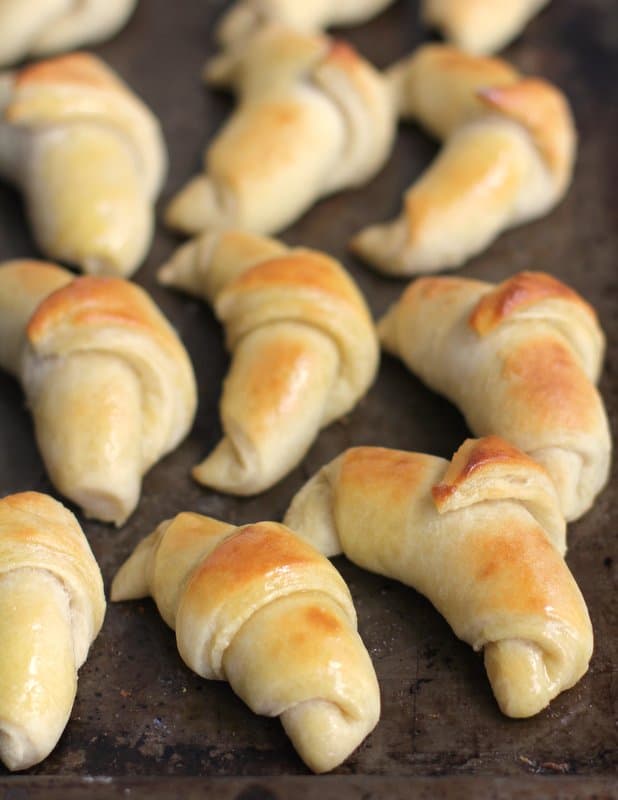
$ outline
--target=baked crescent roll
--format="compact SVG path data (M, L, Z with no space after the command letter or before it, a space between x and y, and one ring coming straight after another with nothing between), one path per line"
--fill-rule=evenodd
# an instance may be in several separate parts
M604 353L604 336L593 309L573 290L545 273L522 272L496 286L481 281L459 278L422 278L411 284L378 325L384 349L397 356L433 390L443 394L458 406L474 435L498 434L526 452L547 469L556 486L565 519L574 520L588 510L608 479L611 443L604 404L594 385L598 378Z
M384 272L404 275L456 267L486 248L502 231L546 214L562 199L570 184L576 148L576 134L570 109L564 94L543 79L522 76L503 60L469 56L448 46L426 45L390 69L388 74L403 117L413 119L445 143L434 162L407 191L400 216L392 222L371 226L357 234L350 243L354 252Z
M86 516L122 524L138 504L142 475L161 457L175 448L191 427L196 407L196 385L190 360L177 335L147 294L138 286L118 278L87 277L70 280L70 274L52 265L27 261L10 263L0 267L0 333L9 346L0 345L0 362L21 380L33 416L37 441L49 475L59 491L83 508ZM61 287L45 298L45 288L52 289L56 281ZM23 285L26 299L16 300Z
M368 309L355 283L338 262L320 252L297 248L291 249L277 241L241 231L206 234L182 246L159 273L159 281L207 300L225 327L227 345L233 356L220 403L224 438L208 458L192 472L197 481L217 489L241 495L254 494L270 487L299 463L321 429L351 410L375 378L379 355L376 332Z
M219 42L226 47L254 34L261 26L270 22L277 22L296 30L311 33L316 33L331 26L344 26L361 24L367 21L391 4L394 0L339 0L335 3L330 0L318 0L309 3L296 0L237 0L224 15L217 28L216 36Z
M0 499L0 690L0 758L11 771L25 769L45 759L55 747L69 719L77 688L77 671L85 661L91 644L100 630L105 612L105 601L101 574L87 541L75 517L59 503L47 495L27 491Z
M424 23L440 29L444 36L457 47L472 54L482 55L499 51L520 34L529 21L547 4L550 0L421 0L421 16Z
M153 227L153 205L160 189L166 168L166 152L157 119L104 62L89 54L79 53L59 57L24 68L17 72L0 74L0 175L17 185L23 193L28 214L38 246L47 256L74 264L86 272L127 276L141 264L150 245Z
M191 180L170 203L165 219L170 226L192 235L212 228L239 227L258 233L275 233L288 226L322 196L365 183L382 167L392 148L396 114L391 88L382 75L351 48L320 35L305 34L271 24L243 43L208 62L205 79L211 84L236 90L240 105L206 150L204 172Z
M227 680L238 696L257 714L279 717L300 756L315 773L333 769L355 749L377 724L380 709L379 690L371 660L356 630L356 616L349 590L337 570L321 555L283 526L271 521L236 527L194 513L183 513L162 524L140 544L115 577L112 587L112 600L119 601L152 595L165 622L175 630L179 653L187 665L203 678Z
M562 691L573 686L586 671L593 647L592 629L583 598L560 552L564 546L565 525L551 480L543 468L496 436L466 441L450 462L435 456L369 447L352 448L321 469L294 498L284 522L329 556L342 552L359 566L405 583L425 595L446 619L458 637L484 653L485 667L500 710L510 717L528 717L539 712Z
M29 56L43 56L102 41L110 37L123 27L134 9L137 0L0 0L0 29L2 36L0 43L0 66L5 66Z

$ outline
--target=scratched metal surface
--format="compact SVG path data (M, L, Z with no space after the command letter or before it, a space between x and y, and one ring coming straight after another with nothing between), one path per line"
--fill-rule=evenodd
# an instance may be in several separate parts
M71 721L56 750L44 763L22 775L10 776L0 765L0 797L80 797L87 787L92 796L197 796L206 784L216 797L270 798L288 795L355 798L380 796L457 797L470 791L480 798L614 796L618 763L616 732L617 659L616 548L616 471L591 513L570 528L568 561L588 603L596 635L596 648L589 672L578 685L533 719L514 721L501 716L492 697L480 657L458 640L428 602L411 590L336 560L356 599L361 633L373 658L381 686L383 710L380 726L330 779L310 778L276 720L254 716L225 684L202 681L181 664L172 636L149 602L109 606L105 626L80 674L79 691ZM616 235L615 87L618 16L613 0L575 0L551 5L504 54L523 70L545 76L565 89L573 103L581 140L574 184L565 201L549 217L506 234L461 272L495 282L523 268L545 269L573 285L596 307L608 337L608 358L600 386L615 430L618 414ZM293 493L320 465L352 444L378 444L450 456L467 434L462 418L450 404L427 390L395 361L385 357L376 383L351 416L323 431L301 466L269 492L252 499L235 499L205 490L191 481L188 470L210 450L219 436L217 403L227 362L218 325L204 305L155 286L154 272L179 241L159 226L152 252L134 279L148 288L179 331L193 359L200 387L200 405L194 428L183 445L146 475L140 508L121 531L88 521L84 525L109 587L111 576L136 543L162 519L189 508L237 523L281 517ZM223 2L143 0L133 20L115 40L97 49L160 115L169 147L171 166L163 201L199 167L203 145L232 107L229 97L206 90L199 82L200 67L212 48L211 29ZM341 259L358 279L376 316L399 295L404 283L380 277L349 256L344 246L348 236L370 221L389 217L398 210L402 191L433 157L438 146L412 126L401 128L393 158L371 185L322 201L284 235L285 241L319 247ZM34 443L31 424L18 384L0 375L0 494L32 489L52 492ZM344 34L379 66L385 66L428 36L417 23L417 3L400 1L378 19ZM0 185L0 259L36 255L16 192Z

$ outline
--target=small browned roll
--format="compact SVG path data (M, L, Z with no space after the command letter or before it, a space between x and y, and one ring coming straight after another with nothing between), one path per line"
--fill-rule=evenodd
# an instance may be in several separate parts
M379 691L371 660L357 632L355 610L346 584L329 561L283 526L272 521L237 527L197 514L181 513L143 540L115 577L111 590L114 602L152 595L166 624L175 629L179 652L186 664L204 678L226 680L256 714L279 717L300 756L315 773L333 769L355 749L377 724L380 708Z
M385 77L348 45L322 35L303 33L273 23L259 30L255 35L209 61L205 74L208 83L236 91L239 106L206 148L203 172L196 176L173 198L166 212L167 225L191 235L210 230L236 227L263 234L275 234L293 222L322 197L347 188L363 185L382 167L391 152L396 124L396 108L392 91Z
M38 444L52 483L66 496L82 507L87 516L122 524L136 507L140 497L142 475L161 457L175 448L188 432L196 411L197 393L192 365L179 337L146 292L137 285L118 278L88 277L76 278L66 270L43 262L17 261L0 265L0 366L10 371L21 381L33 416Z
M207 234L181 247L159 273L159 281L209 301L224 326L232 361L225 381L221 403L223 438L207 459L193 470L195 478L206 485L240 495L254 494L272 486L299 463L322 428L351 410L363 396L375 377L379 355L376 331L364 299L351 277L337 261L318 251L288 247L275 240L232 229L222 234Z
M504 60L471 56L445 45L425 45L390 69L387 74L399 103L401 117L415 121L445 143L434 161L405 194L403 210L394 221L367 227L352 239L351 248L379 270L400 276L457 267L483 250L504 230L547 214L562 199L570 185L576 149L576 133L568 101L559 89L541 78L524 77Z
M412 283L379 323L380 338L386 350L399 358L430 387L453 401L463 414L472 432L477 435L498 434L522 449L545 467L555 483L566 520L576 519L588 510L608 479L611 453L611 441L605 407L596 387L606 343L593 308L565 284L544 273L522 272L496 286L480 281L455 277L424 278Z

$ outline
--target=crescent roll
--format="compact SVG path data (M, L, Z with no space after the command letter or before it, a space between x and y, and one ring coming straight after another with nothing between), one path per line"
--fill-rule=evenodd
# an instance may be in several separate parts
M277 241L241 231L207 234L184 245L159 272L159 281L207 300L225 327L227 345L233 356L220 403L224 437L209 457L192 472L197 481L217 489L241 495L254 494L269 488L299 463L321 429L351 410L373 382L380 354L375 329L368 308L356 285L338 262L320 252L297 248L291 249Z
M77 53L44 61L12 73L0 73L0 175L15 184L22 191L36 242L46 256L74 264L86 272L126 276L135 271L144 258L151 242L154 222L154 205L166 171L166 152L158 122L152 113L106 65L93 55Z
M459 48L472 54L483 55L499 51L520 34L529 21L547 4L550 0L421 0L421 16L424 23L430 26L438 28L449 41Z
M36 439L51 480L60 492L82 507L87 516L121 525L134 510L139 500L142 475L161 457L176 447L190 428L195 413L197 392L192 367L185 349L167 320L141 288L120 278L88 277L73 279L69 272L48 264L24 261L0 265L0 333L7 344L0 345L0 363L21 380L34 419ZM61 286L47 296L56 282Z
M32 491L6 497L0 501L0 679L0 758L10 770L24 770L45 759L55 747L69 719L77 690L77 671L85 661L91 644L100 630L105 612L105 601L100 571L78 522L68 510L49 496Z
M316 33L331 26L345 26L361 24L376 15L393 2L393 0L339 0L335 3L330 0L317 0L309 3L296 0L237 0L224 15L217 28L216 36L219 42L226 47L253 34L262 26L270 22L277 22L296 30L311 33Z
M377 724L380 709L379 690L371 660L356 630L356 616L350 593L342 578L329 561L279 523L267 522L236 527L197 514L183 513L162 524L140 544L115 577L112 587L112 600L121 601L152 595L165 622L175 630L179 653L187 665L203 678L227 680L238 696L257 714L279 717L301 758L316 773L333 769L355 749Z
M593 309L575 291L545 273L522 272L496 286L481 281L459 278L422 278L411 284L378 325L384 349L397 356L431 388L455 402L475 435L498 434L526 452L546 468L555 483L565 519L574 520L588 510L608 479L611 448L609 429L603 402L594 385L598 379L604 352L604 336Z
M271 24L243 43L208 62L205 79L213 85L232 88L239 96L239 107L206 149L204 172L191 180L171 201L165 219L171 227L192 235L213 228L239 227L263 234L275 233L290 225L322 196L365 183L382 167L392 148L397 113L390 85L379 72L351 48L320 35L305 34Z
M135 8L136 0L0 0L0 29L2 36L0 43L0 66L8 65L29 56L45 56L84 45L97 43L109 38L122 28Z
M560 90L540 78L524 77L502 60L470 56L448 46L426 45L390 69L388 74L403 117L414 120L445 143L434 162L406 192L403 209L395 221L368 227L353 238L351 248L361 257L383 272L404 275L457 267L486 248L504 230L545 215L563 198L571 181L576 145L576 134L569 104Z
M543 468L496 436L466 441L450 462L435 456L369 447L352 448L321 469L296 495L284 519L297 533L331 556L341 552L359 566L405 583L425 595L448 622L457 636L477 650L483 650L487 674L500 709L510 717L527 717L537 713L561 692L573 686L586 671L593 648L592 629L584 600L560 552L564 546L565 525L551 480Z

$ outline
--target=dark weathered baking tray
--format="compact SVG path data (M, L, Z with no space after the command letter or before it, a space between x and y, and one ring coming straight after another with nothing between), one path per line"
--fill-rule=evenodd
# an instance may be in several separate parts
M379 727L333 777L309 777L277 721L254 716L225 684L202 681L182 665L169 632L149 602L110 606L103 630L81 672L78 697L70 723L57 749L44 763L24 774L11 776L0 768L0 798L15 800L33 797L199 797L206 787L214 798L332 797L525 798L615 797L618 762L616 731L617 655L616 550L616 471L593 510L570 528L568 560L588 603L596 634L596 648L589 672L577 686L532 720L514 721L500 715L486 679L481 659L456 638L428 602L411 590L337 560L357 603L361 632L374 660L382 690L383 712ZM574 0L552 4L504 54L523 70L543 75L564 87L573 102L581 139L574 184L565 201L547 218L508 233L461 272L495 282L523 268L544 269L568 281L596 306L608 337L608 356L601 386L615 431L618 414L616 228L615 100L617 16L614 0ZM468 434L462 418L450 404L429 392L394 360L385 357L377 382L355 412L322 433L302 465L270 492L243 501L202 489L189 478L189 468L208 452L218 438L217 402L227 361L217 321L203 305L155 286L154 271L179 242L160 227L152 252L135 279L148 288L178 329L194 360L200 388L200 408L194 428L186 443L146 475L140 507L123 530L85 521L85 527L107 582L135 544L162 519L188 508L238 523L280 517L293 493L318 466L352 444L377 444L450 455ZM224 3L187 0L143 0L129 26L113 41L97 49L152 106L162 121L170 152L171 168L164 200L198 168L204 143L232 107L230 99L201 87L199 76L204 59L213 50L212 26ZM369 221L390 216L398 209L402 190L432 158L438 146L413 127L403 127L392 160L370 186L322 201L283 237L288 241L322 248L343 260L360 282L376 315L399 294L404 283L378 276L349 256L344 245L350 234ZM17 383L0 375L0 493L34 489L52 492L34 443L30 419ZM376 21L344 34L379 66L385 66L428 36L417 23L417 3L400 1ZM0 258L36 255L16 192L0 186Z

